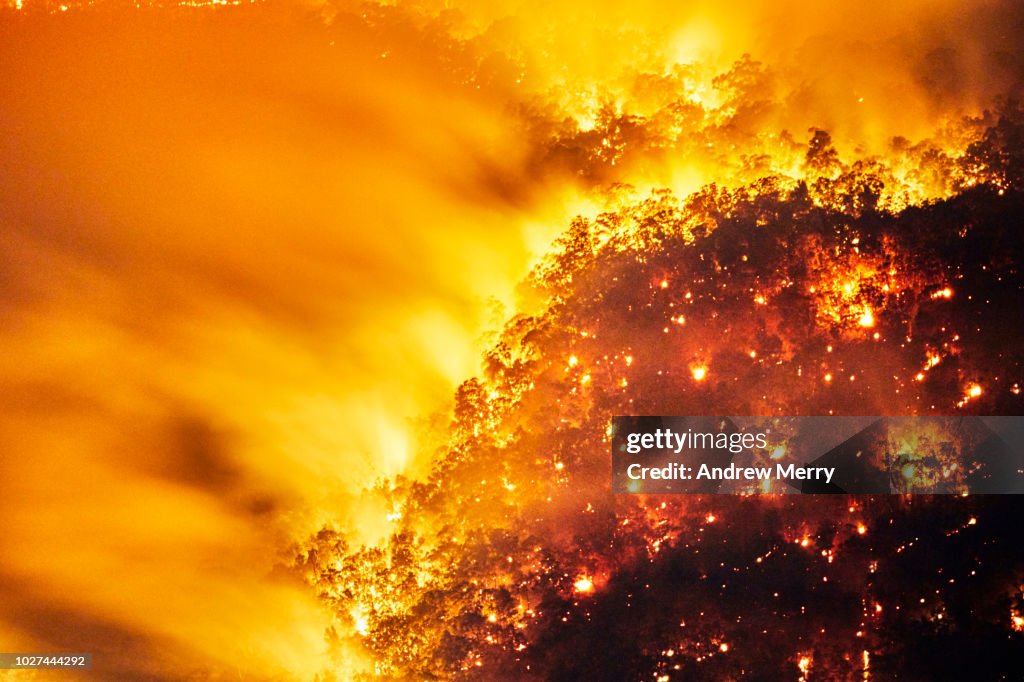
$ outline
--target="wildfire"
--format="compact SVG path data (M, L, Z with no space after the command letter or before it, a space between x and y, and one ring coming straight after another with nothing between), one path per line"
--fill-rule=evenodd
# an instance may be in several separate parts
M65 645L114 642L174 643L168 662L203 654L187 677L225 677L248 650L274 679L543 679L582 676L577 662L621 679L787 677L867 680L871 653L901 674L926 654L900 644L908 632L948 643L949 670L988 665L978 678L1005 677L1004 660L964 660L959 638L975 632L1024 632L1018 603L990 614L957 607L969 593L1006 588L1024 562L1010 534L1020 513L1004 499L883 496L765 496L611 495L607 473L611 414L748 414L773 419L769 463L801 460L805 445L785 438L786 415L1019 413L1022 355L1007 334L1021 289L1019 238L1022 112L1006 96L1016 45L979 40L999 2L970 8L989 20L954 24L924 1L898 11L843 3L778 27L775 3L694 14L690 2L548 8L533 14L487 3L330 3L295 11L223 0L172 2L195 11L128 6L90 15L91 0L38 9L16 0L17 19L4 14L2 110L3 370L4 493L0 508L16 549L0 561L0 600L27 617L27 636ZM895 488L959 493L991 471L964 458L987 433L930 428L881 434ZM134 649L113 678L159 677ZM98 545L53 558L59 538L93 537ZM625 624L651 640L642 647L612 636ZM927 601L899 602L927 577ZM123 585L109 586L112 567L125 568ZM999 68L975 78L993 54Z
M807 247L813 250L809 255L813 266L821 271L818 280L809 290L816 304L818 322L826 329L839 331L849 338L858 338L857 330L870 329L876 326L878 311L896 303L901 293L914 278L910 276L903 279L897 277L896 263L900 263L908 257L891 242L884 243L878 252L868 252L849 245L834 247L846 256L826 262L819 255L826 245L816 242Z

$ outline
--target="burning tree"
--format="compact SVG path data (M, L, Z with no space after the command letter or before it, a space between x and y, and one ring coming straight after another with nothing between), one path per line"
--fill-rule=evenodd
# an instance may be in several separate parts
M367 650L383 678L464 679L660 679L794 676L849 680L954 670L975 678L1021 674L1021 633L1006 616L1023 580L1024 552L1004 541L1023 511L1000 498L613 496L610 491L608 425L613 414L1018 414L1023 353L1015 334L1022 286L1020 159L1021 110L1009 104L947 173L955 195L921 205L901 206L908 189L882 161L843 163L823 130L811 131L803 178L772 174L733 189L712 185L684 199L662 190L639 200L616 187L616 207L592 218L576 218L527 281L543 306L509 319L484 356L484 373L459 386L446 436L426 480L394 480L381 489L397 507L394 533L381 546L353 548L335 531L325 529L299 551L295 566L338 615L335 636ZM925 152L919 171L936 161Z

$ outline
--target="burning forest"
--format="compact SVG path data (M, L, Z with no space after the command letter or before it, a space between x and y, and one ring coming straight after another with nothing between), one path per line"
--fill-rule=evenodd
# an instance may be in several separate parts
M883 9L749 3L735 20L705 2L682 10L651 3L588 14L567 7L349 3L34 4L21 0L0 13L4 85L0 87L4 304L4 478L14 483L0 513L19 551L0 560L0 640L19 650L94 650L102 679L531 680L761 680L1014 679L1024 676L1024 506L1016 496L966 494L971 464L955 462L937 446L942 434L894 434L894 448L927 449L955 495L786 495L768 485L761 494L655 495L612 493L611 418L616 415L965 415L1021 415L1024 359L1020 322L1024 252L1023 13L1010 3L935 3ZM69 470L75 482L43 487L34 477ZM931 475L908 463L907 480Z
M372 652L376 675L449 679L786 679L996 678L1020 674L1021 553L1011 538L1022 514L1013 497L842 497L612 496L608 486L609 415L732 413L753 415L1014 414L1019 410L1021 351L1017 342L1022 246L1015 219L1024 208L1003 140L1020 139L1021 112L1007 109L955 163L950 197L893 210L885 204L906 192L880 165L869 170L844 164L815 131L806 151L806 166L831 158L831 174L797 178L771 175L735 189L710 187L682 199L664 191L573 222L528 281L546 303L536 314L513 316L489 346L482 375L464 382L456 392L454 414L427 478L385 481L378 491L392 505L393 535L376 547L349 547L343 534L326 528L301 552L295 566L338 612L338 635L348 632ZM992 166L981 159L1007 159L1007 166Z

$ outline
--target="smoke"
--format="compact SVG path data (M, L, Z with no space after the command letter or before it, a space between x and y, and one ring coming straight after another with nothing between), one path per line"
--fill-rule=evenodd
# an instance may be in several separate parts
M891 135L915 136L943 118L976 111L1020 86L1022 61L1018 37L1024 15L1016 3L986 1L965 3L953 1L894 3L876 2L860 3L768 2L757 0L726 4L702 1L673 4L647 0L638 3L573 6L538 2L500 3L444 3L452 12L464 16L466 25L480 29L485 41L501 44L526 67L523 81L533 78L538 87L565 86L610 87L644 71L662 72L674 64L698 64L721 72L746 53L770 66L783 81L775 94L785 102L789 120L830 129L871 122Z
M676 65L695 65L695 90L705 108L722 104L713 99L713 79L745 55L765 66L770 76L763 87L748 93L747 109L730 122L746 134L787 131L801 140L810 127L829 129L841 151L860 156L888 154L895 136L916 140L938 136L963 116L979 116L998 96L1019 95L1024 66L1018 35L1024 24L1024 12L1015 3L987 2L837 3L783 2L747 2L735 3L632 3L627 7L599 7L587 14L531 6L514 12L526 35L544 35L530 61L543 89L596 94L626 113L646 115L636 80L638 74L669 74ZM666 180L665 174L651 179L657 184ZM705 173L704 182L718 179ZM565 66L552 70L552 62Z
M95 651L98 667L115 676L183 676L220 664L254 674L318 670L328 620L307 594L267 576L289 537L330 519L372 536L385 524L384 511L359 507L359 492L378 476L402 471L411 457L409 418L443 403L458 378L475 370L474 342L489 313L487 295L506 295L528 264L515 208L489 179L519 153L503 134L503 116L425 73L392 67L356 39L333 45L316 25L282 14L204 15L97 13L5 18L0 50L0 134L3 333L0 337L2 521L8 550L0 564L3 626L20 650Z

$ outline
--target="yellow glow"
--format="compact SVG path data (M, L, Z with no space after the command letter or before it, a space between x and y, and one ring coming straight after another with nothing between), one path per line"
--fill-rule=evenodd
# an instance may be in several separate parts
M366 616L360 613L357 613L353 615L354 628L357 633L362 636L366 636L369 631L369 622Z
M591 593L594 589L594 585L592 579L586 576L580 576L573 584L575 591L581 593Z
M707 368L703 366L697 366L692 369L692 375L694 379L699 382L705 380L707 373Z
M696 16L676 32L671 44L672 53L676 62L683 64L691 64L714 56L721 49L722 43L718 26L708 18ZM700 91L696 91L691 96L691 101L699 104L703 102Z
M858 324L863 327L873 327L875 323L875 319L873 314L870 308L865 308L863 313L858 320Z

